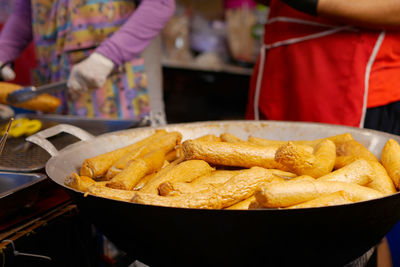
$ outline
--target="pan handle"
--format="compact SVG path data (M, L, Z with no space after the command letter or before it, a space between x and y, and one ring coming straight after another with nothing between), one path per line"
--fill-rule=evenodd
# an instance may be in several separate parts
M94 136L82 129L72 125L66 124L59 124L55 126L44 130L37 133L26 138L26 140L39 146L48 152L52 157L58 155L58 150L51 142L46 139L53 136L54 136L63 132L68 133L78 138L83 141L87 141L94 138Z

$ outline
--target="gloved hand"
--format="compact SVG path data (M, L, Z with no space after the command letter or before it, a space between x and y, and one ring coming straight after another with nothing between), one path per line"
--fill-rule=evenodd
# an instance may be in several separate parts
M7 65L5 65L0 71L0 78L5 81L10 81L15 79L15 72ZM4 65L2 64L4 63L0 61L0 66Z
M67 85L69 89L69 95L74 99L75 99L84 92L101 87L103 86L108 76L112 71L114 67L114 63L109 59L102 55L98 53L92 53L88 58L77 64L72 67L70 75L68 80Z

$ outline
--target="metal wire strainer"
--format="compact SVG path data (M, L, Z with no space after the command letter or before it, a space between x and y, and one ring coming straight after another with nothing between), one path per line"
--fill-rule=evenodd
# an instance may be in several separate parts
M4 148L3 152L0 156L0 171L26 172L30 172L39 170L43 168L50 157L50 154L40 147L35 145L32 145L28 142L26 142L24 137L22 138L9 138ZM61 149L68 145L79 141L79 139L71 135L65 134L61 134L51 138L53 144L57 149Z

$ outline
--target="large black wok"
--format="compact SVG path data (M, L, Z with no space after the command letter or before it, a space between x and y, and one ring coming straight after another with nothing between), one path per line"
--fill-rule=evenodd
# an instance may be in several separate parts
M400 193L378 199L346 205L316 208L291 210L206 210L162 207L136 204L91 196L83 197L83 194L65 186L63 179L72 172L78 171L84 159L115 149L136 141L150 134L155 128L142 128L115 132L94 137L84 132L61 125L44 131L30 137L29 141L37 143L50 152L53 157L46 163L46 171L49 177L74 195L81 211L113 242L121 249L150 266L342 266L359 257L379 242L400 219ZM288 140L313 139L349 132L353 134L354 138L366 146L378 157L386 141L390 138L400 141L400 137L376 131L324 124L269 121L258 122L250 121L224 121L168 125L166 130L179 130L183 135L183 139L193 138L209 133L219 134L226 131L245 139L250 135L274 139ZM43 144L46 138L61 131L71 131L84 140L58 151L51 147L50 143Z

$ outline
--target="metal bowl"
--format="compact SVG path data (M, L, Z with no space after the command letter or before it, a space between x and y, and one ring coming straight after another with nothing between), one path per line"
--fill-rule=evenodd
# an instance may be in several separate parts
M342 266L360 256L380 241L400 219L400 193L377 199L344 205L316 208L285 210L276 209L254 210L210 210L175 208L136 204L92 196L85 197L80 193L64 185L64 179L72 172L78 171L84 159L127 145L143 138L153 132L155 128L141 128L110 133L94 137L81 135L81 141L58 151L48 143L43 144L43 137L50 136L49 132L31 140L48 149L53 157L46 163L46 172L50 178L75 196L80 210L112 241L120 248L143 262L153 266ZM400 141L400 137L377 131L328 124L272 121L220 121L169 125L163 128L169 131L180 131L183 135L183 139L195 138L205 134L219 134L228 132L245 139L250 135L279 140L300 140L321 138L349 132L379 158L385 142L390 138Z

